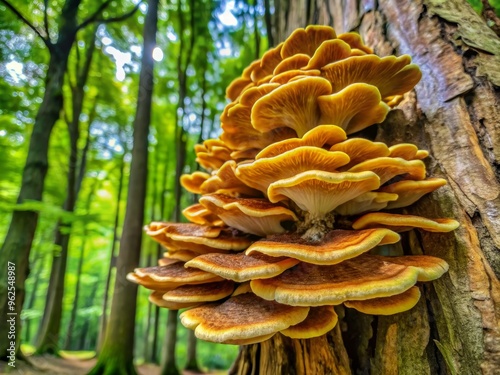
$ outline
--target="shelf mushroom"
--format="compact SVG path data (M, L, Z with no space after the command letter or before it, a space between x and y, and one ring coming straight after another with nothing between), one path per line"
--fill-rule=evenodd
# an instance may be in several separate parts
M279 333L298 340L321 336L335 327L338 321L334 306L343 305L367 314L396 314L411 309L421 297L419 283L439 279L449 268L444 260L428 255L382 256L380 249L400 242L406 231L413 229L446 233L458 228L454 219L421 217L394 210L409 206L447 182L441 178L428 178L423 160L429 153L410 143L390 145L363 138L358 131L383 121L387 114L420 79L421 72L408 55L379 57L354 33L336 34L332 27L310 26L295 31L282 43L251 64L226 90L230 102L221 115L222 134L219 139L209 139L194 148L198 162L208 173L198 171L180 178L182 185L190 192L201 195L198 202L182 211L190 223L150 223L145 232L167 250L157 267L137 268L127 278L152 290L150 301L160 306L173 309L187 308L180 316L182 324L195 331L197 337L210 341L242 345L261 342Z

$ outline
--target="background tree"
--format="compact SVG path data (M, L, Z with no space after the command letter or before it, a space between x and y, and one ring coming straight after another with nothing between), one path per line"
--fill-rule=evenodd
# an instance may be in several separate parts
M273 28L275 41L281 41L296 28L314 24L325 24L334 26L338 34L349 31L359 31L368 46L372 46L378 55L410 54L423 73L423 79L379 128L375 138L388 144L410 142L430 151L429 173L433 176L446 178L450 184L408 208L406 212L429 217L452 217L460 221L461 227L451 234L441 235L410 231L406 242L405 253L434 255L444 259L450 264L450 270L444 277L423 287L423 297L413 310L392 316L369 316L347 309L338 312L342 320L333 331L322 337L310 340L292 340L279 334L263 344L244 346L232 373L304 373L437 374L495 374L500 366L500 282L500 230L500 189L498 167L500 152L499 92L500 40L484 20L463 0L439 1L430 0L361 2L347 1L275 2L276 12Z
M134 130L132 156L129 183L129 188L122 240L117 261L117 279L115 284L110 316L106 329L105 340L98 361L91 374L135 374L133 358L137 286L130 283L126 280L126 275L139 265L146 193L148 154L149 128L150 124L154 69L153 52L156 42L156 37L158 14L158 0L149 0L143 34L144 42L142 51L141 68L136 115L134 121Z
M63 103L63 94L62 90L69 54L75 40L77 32L98 19L105 8L110 5L111 0L105 2L99 6L97 10L82 22L78 24L77 15L81 0L66 0L60 11L56 38L53 38L49 27L48 2L44 2L43 17L43 29L38 28L7 0L2 0L1 4L15 14L18 19L26 24L43 42L46 46L50 56L46 75L44 95L35 119L28 152L24 169L22 181L17 203L22 204L32 200L38 201L42 199L45 178L48 168L48 152L50 135L55 124L59 118ZM38 213L34 210L20 207L13 212L10 226L1 249L0 266L5 269L8 261L16 263L16 325L20 328L20 316L25 294L25 280L28 274L29 256L38 220ZM6 358L8 343L6 325L2 325L0 343L0 358ZM7 294L6 285L0 283L0 312L4 317L7 313ZM106 22L112 19L100 20ZM19 345L18 339L15 345Z

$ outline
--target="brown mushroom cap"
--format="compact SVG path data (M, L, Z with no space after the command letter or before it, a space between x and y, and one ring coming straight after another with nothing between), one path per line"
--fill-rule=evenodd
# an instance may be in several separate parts
M192 267L200 269L222 277L226 279L242 282L258 278L269 278L280 274L287 269L297 264L299 260L283 257L277 257L260 254L245 255L244 253L232 254L220 254L212 253L199 256L186 263L186 267Z
M379 89L382 98L403 94L412 89L421 77L421 73L419 69L415 64L411 64L411 58L407 54L399 57L389 56L381 58L375 55L356 56L328 64L321 69L323 77L327 78L332 83L332 92L338 92L352 83L363 82L375 86Z
M386 257L363 254L355 258L346 260L336 265L324 266L315 265L302 262L295 267L284 272L274 278L251 281L251 287L254 293L264 299L295 306L309 306L336 305L349 300L363 300L382 297L386 297L402 293L417 283L420 270L415 267L408 267L390 262Z
M188 250L177 250L173 251L169 251L164 254L164 256L168 259L176 260L186 262L200 255L201 254ZM158 264L161 265L167 265L165 264Z
M332 172L349 162L349 158L344 152L331 152L317 147L303 146L285 152L276 156L269 158L260 158L252 163L239 165L236 170L236 176L247 185L263 192L267 192L269 186L276 181L291 177L305 171L316 170Z
M363 83L353 83L335 94L325 95L316 98L321 112L320 123L328 123L337 125L344 129L348 135L359 131L371 125L382 122L391 108L383 102L379 90L374 86Z
M232 343L236 344L262 341L277 332L299 323L306 318L310 307L297 307L279 304L273 301L265 301L251 293L246 293L230 298L221 304L208 304L185 311L180 315L181 323L188 328L195 330L195 335L201 339L214 342Z
M152 223L147 230L147 234L156 241L171 251L182 250L189 250L198 253L217 252L235 250L237 251L246 249L254 240L251 235L241 233L230 228L210 227L193 224L178 223L174 224L170 223Z
M345 140L346 136L345 131L341 128L335 125L319 125L309 131L301 138L292 138L277 142L266 147L255 156L255 159L268 158L279 155L296 148L304 146L311 146L321 148L330 145L334 145ZM332 150L335 151L344 151L342 150Z
M281 221L296 221L297 217L292 211L280 205L274 204L264 199L252 198L234 198L219 194L214 194L210 195L206 195L200 198L200 203L220 217L226 225L233 227L247 233L263 236L284 232L285 230L281 225Z
M348 307L353 308L363 313L375 315L392 315L409 310L416 305L420 298L420 291L418 287L412 287L403 293L388 297L384 297L359 301L347 301L343 304Z
M293 129L300 138L309 130L319 124L318 120L320 115L316 98L320 96L332 93L331 85L328 80L320 77L306 77L286 84L277 88L270 93L264 96L255 103L252 110L251 119L253 127L262 132L267 132L280 127L288 127Z
M225 280L223 281L193 285L184 285L164 293L162 299L169 302L182 303L191 303L210 302L217 301L231 295L234 290L234 282L229 280Z
M380 188L378 191L396 194L398 195L397 200L388 203L387 208L390 209L404 207L408 206L419 200L422 196L431 192L442 186L446 185L446 180L439 178L429 178L421 181L405 180L393 183Z
M197 284L222 280L219 276L199 269L185 268L183 262L178 262L163 266L158 266L142 268L136 268L134 271L135 275L140 278L147 278L162 283L177 283L181 285L184 284Z
M321 306L317 307L311 307L308 315L305 320L298 324L281 331L284 335L294 339L306 339L320 336L327 333L334 328L338 321L338 317L333 308L333 306Z
M422 229L431 232L447 232L455 230L459 226L458 222L452 219L444 218L431 219L412 215L403 215L378 212L374 213L369 213L364 215L355 221L352 225L353 229L380 228L389 228L397 232L401 232L415 228Z
M268 191L268 197L271 202L276 202L287 199L294 201L301 209L310 213L311 217L322 217L327 213L332 211L340 205L368 191L376 189L380 186L379 177L374 173L369 171L356 173L346 172L333 173L315 170L300 173L293 177L276 181L269 186Z
M400 239L400 235L390 230L383 229L379 230L362 230L358 231L342 230L333 230L329 232L318 242L312 243L302 238L296 233L290 233L270 236L253 243L246 251L246 255L252 255L260 253L272 256L284 256L294 258L308 263L320 265L332 265L357 256L366 252L379 245L397 243ZM209 270L216 274L220 274Z
M176 302L166 301L162 299L162 297L164 293L163 291L155 291L149 296L148 300L152 303L160 307L176 310L193 307L197 306L201 303L193 302L182 303Z

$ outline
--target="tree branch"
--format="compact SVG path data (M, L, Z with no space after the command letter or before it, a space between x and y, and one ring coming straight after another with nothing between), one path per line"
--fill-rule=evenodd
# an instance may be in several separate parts
M83 29L84 28L91 23L96 21L99 16L110 4L112 0L107 0L99 6L97 10L89 17L85 20L79 25L77 26L77 30Z
M128 12L116 17L104 18L100 18L99 16L102 12L109 4L112 0L108 0L100 6L96 12L91 16L81 23L77 28L77 31L87 26L91 23L95 22L102 23L110 23L122 21L128 18L134 14L142 3L142 0L138 3Z
M52 44L48 38L48 36L44 36L40 30L36 27L27 19L7 0L0 0L0 3L4 4L7 8L11 10L21 21L35 32L42 40L49 49L52 48Z

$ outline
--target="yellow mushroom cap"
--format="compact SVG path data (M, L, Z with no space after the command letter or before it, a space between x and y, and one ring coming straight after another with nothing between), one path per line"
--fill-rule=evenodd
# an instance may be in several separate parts
M412 89L421 77L421 73L419 69L415 64L411 64L411 56L405 55L398 57L392 56L382 57L371 55L355 56L326 65L321 69L323 77L327 78L332 83L332 92L337 92L353 83L361 82L376 86L379 90L382 98L390 97L396 95L400 95Z
M253 127L262 132L266 132L281 127L288 127L294 130L299 137L303 136L306 132L319 124L319 117L318 104L316 98L322 95L330 94L332 91L331 85L328 80L320 77L306 77L281 86L264 96L255 103L252 110L251 119Z
M303 321L284 330L280 331L283 335L296 339L307 339L320 336L327 333L334 328L338 321L338 317L332 306L320 306L316 307L311 307L308 314L307 318Z
M332 39L336 39L336 34L333 28L327 26L311 25L303 29L299 28L293 31L291 35L285 41L281 50L281 55L283 59L299 53L305 54L309 56L313 56L318 47L326 40Z
M255 242L246 250L246 255L252 255L260 253L275 257L284 256L294 258L308 263L322 265L332 265L357 256L366 252L379 245L397 243L400 239L400 235L390 230L382 229L355 231L349 230L333 230L329 232L318 242L312 242L304 239L296 233L290 233L279 235L273 235Z
M431 232L447 232L455 230L459 226L458 222L452 219L442 218L431 219L413 215L404 215L379 212L365 214L356 220L352 225L353 229L380 228L389 228L397 232L401 232L415 228L422 229Z
M420 298L420 291L418 287L412 287L403 293L388 297L383 297L359 301L347 301L343 304L348 307L353 308L365 314L382 315L391 315L409 310L415 306Z
M276 156L288 151L304 146L311 146L321 148L334 145L345 140L347 135L343 129L335 125L319 125L309 131L301 138L292 138L277 142L266 147L255 156L255 159L268 158ZM330 150L333 151L344 151L342 150Z
M380 178L374 173L369 171L356 173L346 172L333 173L315 170L305 171L292 177L276 181L269 186L267 193L270 201L275 202L287 199L291 199L303 210L309 212L312 217L321 217L337 208L340 205L368 191L376 189L380 186Z
M277 181L298 175L302 172L313 170L332 172L349 162L349 158L344 152L331 152L318 147L302 146L269 158L261 158L251 163L245 164L240 164L236 169L236 176L247 185L266 193L271 184Z
M164 301L179 303L191 303L210 302L217 301L231 295L234 290L234 282L229 280L201 284L193 285L186 285L180 286L170 291L164 293L162 297Z
M200 269L230 280L238 282L242 282L258 278L270 278L278 275L287 269L298 264L298 260L285 257L275 257L263 254L253 254L249 256L243 253L233 254L222 254L212 253L199 256L186 263L186 267L192 267Z
M251 281L251 288L254 293L264 299L294 306L309 306L336 305L349 300L363 300L381 297L387 297L404 292L416 283L419 275L419 270L414 267L408 267L393 263L385 257L364 254L334 265L324 266L309 264L303 262L273 278Z
M167 301L163 300L163 294L166 292L160 291L153 291L155 292L151 293L148 299L150 302L160 307L176 310L193 307L197 306L201 303L197 302L189 302L183 303Z
M431 192L442 186L446 185L446 180L439 178L429 178L427 179L418 181L408 180L399 181L385 186L379 189L379 191L389 193L397 194L398 196L397 200L388 203L387 208L390 209L404 207L408 206L419 200L422 196Z
M321 115L319 122L334 124L339 126L345 130L348 135L359 131L371 125L382 122L391 108L384 102L377 87L364 83L353 83L340 91L329 95L324 95L317 98L317 101Z
M207 341L238 344L246 344L263 341L277 332L299 323L307 318L309 307L298 307L280 304L273 301L265 301L251 293L245 293L230 298L221 304L208 304L185 311L180 315L181 323L188 328L195 330L195 335L199 338Z
M204 195L199 201L203 205L222 219L226 225L233 227L247 233L254 234L260 236L266 236L270 234L282 233L286 230L281 226L281 222L286 221L296 221L297 217L292 211L278 204L274 204L265 199L253 198L234 198L219 194Z

